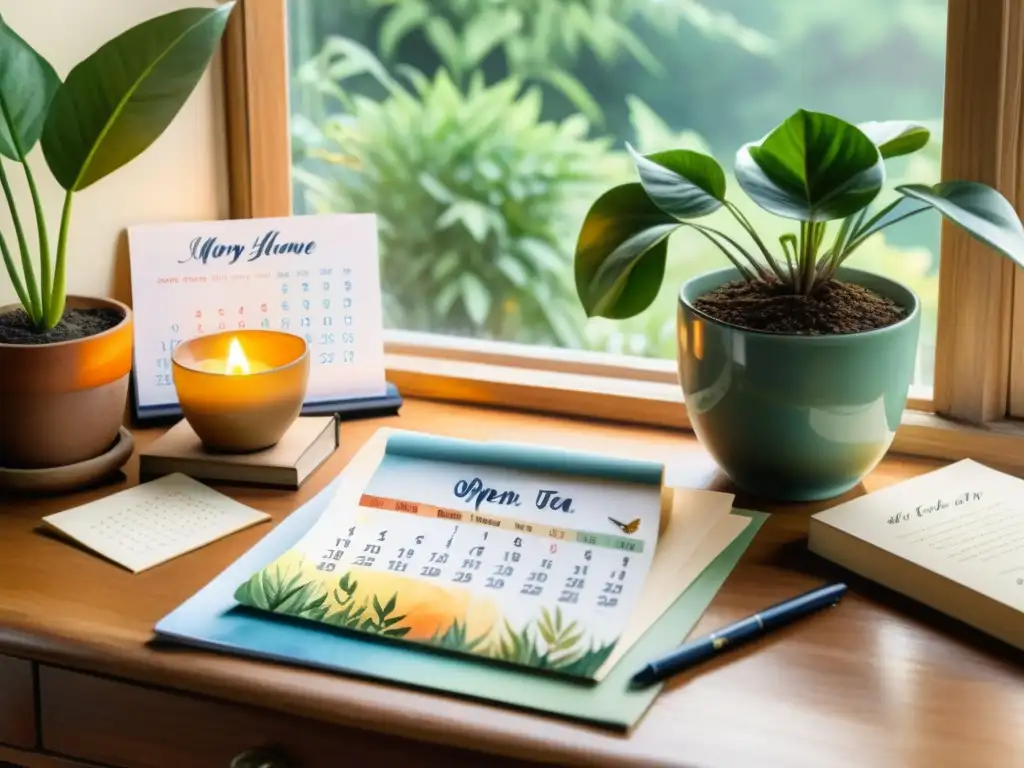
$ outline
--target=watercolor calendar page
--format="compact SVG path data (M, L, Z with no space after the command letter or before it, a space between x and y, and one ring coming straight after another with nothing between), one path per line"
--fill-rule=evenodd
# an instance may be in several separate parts
M642 593L658 540L663 470L662 465L499 443L481 443L407 433L389 435L383 459L359 496L335 499L321 518L294 547L239 585L234 598L243 605L398 641L422 643L440 649L585 679L600 679Z
M177 408L177 398L172 379L171 352L182 341L209 333L256 328L284 331L304 337L309 347L311 366L306 404L380 397L386 393L376 219L373 214L334 214L260 219L146 225L129 228L135 342L134 379L136 410L141 415Z

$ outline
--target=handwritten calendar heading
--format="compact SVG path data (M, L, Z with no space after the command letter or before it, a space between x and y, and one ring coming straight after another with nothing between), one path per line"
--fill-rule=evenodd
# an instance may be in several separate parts
M205 264L210 260L228 259L226 263L233 266L246 252L247 246L239 243L220 243L216 237L200 237L193 238L189 245L189 255L178 261L179 265L193 261L199 261ZM277 242L280 232L273 229L257 238L249 252L248 262L253 262L264 256L288 254L310 255L316 250L316 241L289 241Z

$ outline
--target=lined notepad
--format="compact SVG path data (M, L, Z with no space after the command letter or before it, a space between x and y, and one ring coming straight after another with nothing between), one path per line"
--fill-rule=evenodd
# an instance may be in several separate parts
M46 525L110 560L136 573L146 570L248 527L270 519L269 515L246 506L182 474L172 474L72 509L42 518Z

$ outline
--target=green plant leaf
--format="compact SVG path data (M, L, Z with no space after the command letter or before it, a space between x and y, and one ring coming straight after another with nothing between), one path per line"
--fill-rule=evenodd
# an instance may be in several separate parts
M60 80L52 66L0 18L0 154L12 160L20 162L21 156L27 156L41 135L50 103L60 84ZM16 147L14 136L18 139Z
M615 187L603 194L588 211L578 239L575 255L575 282L578 295L588 317L599 316L616 319L634 316L648 307L657 295L663 278L667 252L666 240L681 224L654 204L638 182Z
M522 25L522 17L518 10L506 8L501 10L488 9L475 16L466 26L462 35L464 43L465 63L466 68L478 67L491 51L505 40L519 32Z
M42 147L50 170L65 190L80 191L134 159L162 134L195 88L216 49L235 3L231 2L216 8L187 8L150 19L110 40L73 68L53 98L42 135Z
M726 189L725 173L714 158L694 151L679 149L663 151L643 156L627 143L627 149L634 161L645 192L659 208L678 219L697 218L708 215L719 209L724 202Z
M949 181L930 186L918 184L905 185L895 188L902 194L928 204L977 239L1024 267L1024 228L1014 208L1004 196L996 190L982 183L966 181Z
M382 634L387 637L391 637L400 638L404 636L410 632L412 628L410 627L402 627L400 628L388 629L384 630Z
M404 0L404 2L395 5L387 15L380 29L379 38L380 49L382 57L386 59L393 58L399 44L411 31L420 26L429 18L431 8L422 0Z
M486 321L491 308L492 298L485 284L474 273L466 272L459 277L459 286L464 305L468 314L475 325L482 326Z
M856 125L878 148L883 158L890 158L910 154L924 147L930 139L930 132L927 127L911 121L872 121Z
M843 218L867 206L880 191L885 180L885 169L881 154L873 142L855 126L831 115L799 110L781 124L760 142L746 144L737 152L735 170L736 180L754 202L774 215L805 221L818 222Z

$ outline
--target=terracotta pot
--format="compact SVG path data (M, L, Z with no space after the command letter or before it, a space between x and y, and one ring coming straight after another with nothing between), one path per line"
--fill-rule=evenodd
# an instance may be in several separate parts
M0 344L0 466L8 468L37 468L65 466L93 458L107 450L115 440L124 417L132 360L133 320L131 310L120 302L104 298L67 296L67 308L107 308L123 313L123 320L116 326L102 333L76 340L36 345ZM0 314L15 310L18 305L0 307Z

